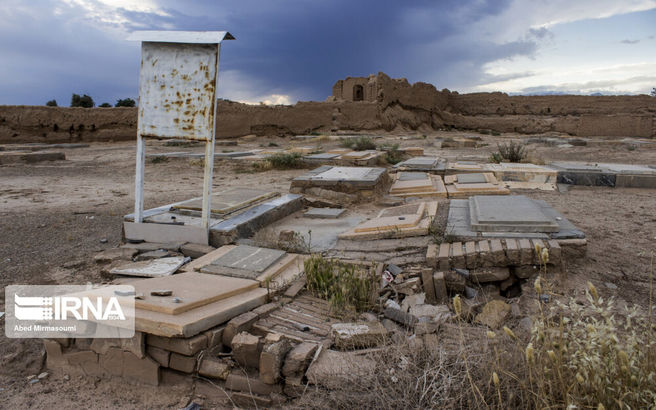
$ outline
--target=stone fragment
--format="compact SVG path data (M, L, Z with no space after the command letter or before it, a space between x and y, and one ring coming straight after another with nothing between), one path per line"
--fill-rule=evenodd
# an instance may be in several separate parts
M425 293L421 292L423 293L411 294L413 295L407 295L403 300L401 306L401 310L405 312L408 312L411 306L413 306L417 304L423 304L425 301Z
M171 353L169 363L169 367L175 370L190 374L195 371L196 363L196 358L192 356L187 356L176 353Z
M141 358L145 358L145 340L146 338L144 333L136 331L132 338L94 338L89 346L91 350L99 354L105 354L110 347L117 347L130 352Z
M421 270L421 275L423 287L424 292L426 296L426 302L432 304L436 303L436 297L434 284L433 279L433 268L425 268Z
M534 275L535 275L540 272L539 271L538 267L534 265L526 265L522 266L518 266L513 269L513 274L517 277L521 279L525 279L529 278Z
M62 353L62 347L57 341L49 339L43 339L43 342L46 353L46 364L47 368L51 369L55 369L60 367L66 363Z
M207 338L207 347L210 348L223 344L223 335L226 325L221 325L208 330L203 333Z
M271 384L277 383L281 377L281 371L285 357L291 348L291 343L285 338L282 339L274 343L266 344L262 350L259 363L260 378L264 383Z
M283 376L288 377L300 374L302 375L306 370L318 346L317 344L308 342L303 342L294 347L286 356L282 370Z
M443 304L447 302L449 298L447 291L447 283L445 277L445 272L435 272L433 275L433 282L435 298L435 303L439 304ZM464 277L463 279L463 287L464 285Z
M200 257L215 250L215 248L211 246L191 243L186 243L180 247L180 252L184 255L193 259L199 258Z
M172 338L153 335L149 334L147 337L146 342L148 345L158 347L162 349L188 356L194 355L203 349L207 348L207 337L205 334L201 334L188 338Z
M135 261L143 261L162 258L167 257L171 255L169 251L167 250L161 249L157 249L159 250L150 251L143 253L140 254L135 257Z
M388 336L388 331L379 321L373 322L343 323L336 323L331 326L331 333L335 347L341 350L350 350L354 349L378 346L386 341Z
M499 329L510 313L511 307L505 302L498 300L492 300L483 306L482 312L475 317L474 322L476 323L485 325L492 329Z
M261 338L248 333L249 332L241 332L235 336L232 340L231 346L233 351L233 359L242 366L254 368L259 368L259 360L262 347Z
M430 321L438 323L446 321L451 315L450 310L447 305L436 305L425 304L421 305L416 305L410 308L410 314L418 318L421 323L424 319L428 319Z
M500 290L505 292L508 288L517 282L517 278L513 275L509 275L509 277L501 282L499 285Z
M203 357L199 367L198 373L202 376L213 378L217 379L226 380L230 372L231 367L225 362L219 359L212 357Z
M420 322L415 325L414 332L415 335L420 336L426 334L432 333L436 333L439 329L440 323L436 322Z
M232 340L235 335L241 332L250 330L253 324L260 318L268 314L272 311L279 307L279 305L275 303L268 303L257 308L249 312L244 313L230 320L227 325L223 333L223 344L226 346L230 346Z
M163 367L169 367L169 363L171 352L152 346L148 346L146 350L149 357L150 357Z
M466 279L462 276L458 274L454 271L445 271L444 274L445 283L447 288L448 289L455 292L464 292L465 289ZM435 277L434 280L435 282Z

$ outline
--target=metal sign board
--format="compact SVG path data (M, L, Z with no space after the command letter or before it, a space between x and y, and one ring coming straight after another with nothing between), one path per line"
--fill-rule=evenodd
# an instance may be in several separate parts
M135 225L143 222L143 198L146 138L170 138L205 141L205 163L202 210L202 228L205 232L205 240L209 234L211 193L214 155L214 140L216 117L216 101L218 78L220 47L222 41L235 38L227 31L207 32L169 31L143 31L133 33L128 39L142 41L142 53L140 75L137 144L137 158L135 184Z

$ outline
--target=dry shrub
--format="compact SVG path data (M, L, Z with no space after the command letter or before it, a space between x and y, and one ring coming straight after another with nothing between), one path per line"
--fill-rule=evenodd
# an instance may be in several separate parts
M498 163L504 162L511 162L518 163L523 161L527 157L528 153L526 148L526 144L512 141L506 144L497 144L498 151L491 154L490 161Z

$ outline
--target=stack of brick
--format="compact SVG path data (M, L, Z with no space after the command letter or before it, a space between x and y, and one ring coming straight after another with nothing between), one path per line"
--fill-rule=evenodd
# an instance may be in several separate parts
M561 248L557 240L526 239L495 239L480 241L444 243L437 245L433 244L428 247L426 258L428 265L441 271L446 271L457 268L466 269L471 269L493 267L519 267L539 265L542 263L541 257L535 249L548 249L549 258L547 264L558 269L561 263Z

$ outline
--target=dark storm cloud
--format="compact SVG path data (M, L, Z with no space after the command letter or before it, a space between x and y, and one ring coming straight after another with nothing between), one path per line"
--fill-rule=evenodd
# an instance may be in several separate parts
M475 36L473 28L485 18L500 14L508 7L509 1L425 1L403 2L383 0L314 2L305 0L220 2L212 1L177 2L166 0L157 3L166 15L116 9L117 23L107 23L81 18L82 9L66 6L64 14L53 14L54 1L37 0L18 17L20 25L0 25L0 52L12 56L11 63L0 67L0 73L12 75L14 80L0 82L0 103L42 104L54 96L70 96L71 92L85 92L94 96L99 103L137 94L139 56L138 45L122 40L117 31L109 34L104 28L114 26L123 30L146 29L208 30L227 29L237 37L237 41L226 43L222 49L221 70L237 71L245 78L255 79L260 90L251 90L259 95L274 93L291 94L293 99L320 100L326 98L335 80L348 76L363 76L381 71L395 77L406 77L411 81L430 81L439 86L455 89L476 84L484 78L483 65L492 61L533 54L536 50L536 40L548 34L540 30L515 41L499 44L482 35Z

